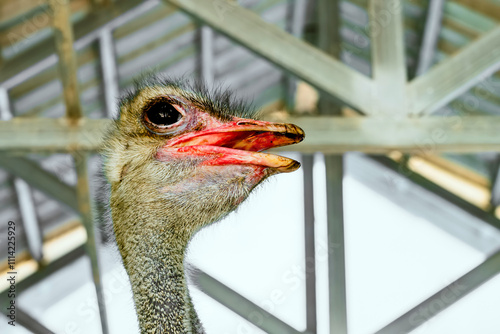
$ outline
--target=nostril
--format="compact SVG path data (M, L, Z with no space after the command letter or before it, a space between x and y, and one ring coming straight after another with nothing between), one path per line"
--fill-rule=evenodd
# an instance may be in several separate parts
M241 121L237 122L238 127L239 126L248 125L258 125L254 122L244 121Z

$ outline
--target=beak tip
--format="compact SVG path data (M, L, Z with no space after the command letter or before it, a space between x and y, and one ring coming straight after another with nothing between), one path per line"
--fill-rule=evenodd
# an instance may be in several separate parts
M297 143L298 143L304 140L305 136L305 133L303 129L298 126L293 124L295 135L296 133Z

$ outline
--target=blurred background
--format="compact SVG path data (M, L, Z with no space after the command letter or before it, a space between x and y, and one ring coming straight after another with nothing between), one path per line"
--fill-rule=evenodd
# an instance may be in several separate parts
M279 153L301 161L302 168L294 173L274 177L254 192L238 211L196 235L189 248L188 262L199 268L198 285L190 287L195 306L208 333L347 333L358 334L381 333L498 333L500 329L500 180L498 176L500 164L500 0L45 0L1 0L0 5L0 275L0 333L138 333L138 329L129 282L115 246L105 232L107 204L101 157L97 154L110 118L117 117L117 99L133 87L133 81L145 72L204 80L209 85L232 89L238 97L261 109L264 120L294 122L306 131L306 140ZM16 327L8 325L10 277L7 244L9 220L16 225Z

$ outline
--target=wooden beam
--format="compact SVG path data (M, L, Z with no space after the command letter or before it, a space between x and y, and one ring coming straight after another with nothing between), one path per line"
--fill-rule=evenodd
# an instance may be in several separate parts
M440 64L437 65L424 75L417 78L410 83L408 87L409 93L412 98L412 114L429 114L444 106L495 72L500 69L500 26L499 26L469 45L460 52Z
M59 59L59 65L61 80L63 87L63 91L66 108L66 116L74 121L82 116L82 110L80 102L78 85L76 55L73 46L74 42L73 29L71 23L71 14L69 8L69 4L68 0L49 0L49 6L53 13L53 24L56 49Z
M295 75L323 91L342 100L347 104L365 112L370 112L372 84L370 79L332 58L315 48L289 34L272 24L266 22L256 14L239 6L235 3L224 0L215 0L211 1L201 0L163 0L171 3L240 44L285 70Z
M299 117L285 119L302 127L306 133L306 138L303 143L278 149L280 151L295 151L309 153L320 151L326 153L340 153L355 151L377 154L388 153L395 150L410 153L426 154L444 152L455 152L466 153L490 151L500 151L500 117L488 116L404 118L400 119L386 118L356 117L351 118L324 116L316 117ZM81 119L75 126L68 126L68 121L63 119L51 119L41 118L29 119L15 118L10 121L0 121L0 151L20 154L30 152L73 152L78 150L95 151L101 147L104 139L104 134L113 121L108 119Z

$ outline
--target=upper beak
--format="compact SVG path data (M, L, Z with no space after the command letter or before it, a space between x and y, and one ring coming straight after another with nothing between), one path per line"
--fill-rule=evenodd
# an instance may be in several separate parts
M271 154L256 153L268 149L293 144L302 141L305 135L303 130L295 125L291 124L267 122L248 119L235 119L234 121L215 127L182 135L167 142L158 153L158 158L162 160L175 153L209 157L203 164L208 165L218 165L239 164L254 165L273 168L281 172L290 172L299 168L300 164L295 160Z

